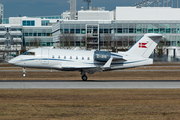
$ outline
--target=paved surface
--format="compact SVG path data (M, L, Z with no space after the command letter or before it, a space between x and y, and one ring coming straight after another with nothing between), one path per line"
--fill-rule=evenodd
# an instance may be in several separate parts
M67 81L0 81L0 89L180 89L180 81L132 81L134 80L130 81L93 81L69 81L65 80Z
M152 72L180 72L180 70L113 70L111 71L124 72L149 72L147 71ZM58 72L61 70L26 70L26 72L51 72L49 71L54 72ZM0 72L22 72L22 70L0 70ZM109 72L111 72L110 70Z
M144 72L142 71L147 72L147 71L152 72L180 72L180 70L180 66L143 66L145 67L141 67L136 69L127 70L129 69L122 70L124 69L116 70L112 70L114 71L129 72ZM0 70L0 72L22 72L22 68L20 67L0 67L2 70ZM48 71L57 72L61 70L57 70L51 69L53 70L48 69L45 69L41 70L43 69L29 70L28 69L25 71L30 72L50 72ZM161 70L153 70L155 68L164 68ZM151 68L152 70L148 70L145 68ZM172 68L179 68L179 69L174 69L176 70L171 69ZM17 69L15 70L10 70L12 69ZM166 68L165 70L163 69ZM168 67L169 69L167 69ZM145 69L142 69L143 68ZM4 69L6 70L3 70Z

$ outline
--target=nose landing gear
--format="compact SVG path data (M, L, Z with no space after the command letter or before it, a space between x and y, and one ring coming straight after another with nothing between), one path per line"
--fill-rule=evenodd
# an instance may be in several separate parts
M26 68L23 68L23 75L21 76L26 77Z

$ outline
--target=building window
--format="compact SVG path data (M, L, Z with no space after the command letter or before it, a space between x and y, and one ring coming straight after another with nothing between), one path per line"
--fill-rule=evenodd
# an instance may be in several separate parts
M32 21L28 20L27 21L25 20L23 21L22 22L23 26L35 26L35 21L33 19Z
M33 34L31 33L29 33L29 36L33 36Z
M76 46L80 46L80 41L76 41Z
M117 31L117 33L122 33L122 28L118 28Z
M148 28L148 33L153 33L153 29L152 28Z
M64 29L64 34L69 34L69 29Z
M5 29L0 29L0 31L5 31Z
M41 33L38 33L38 36L41 36Z
M171 33L171 29L170 28L166 28L166 33Z
M27 25L28 26L32 25L30 24L31 22L30 21L26 21Z
M51 36L51 34L49 33L46 34L47 36Z
M30 23L31 26L35 26L35 21L31 21L31 25Z
M103 33L104 32L103 29L99 29L100 33Z
M49 41L48 43L47 41L47 46L51 46Z
M23 26L27 26L27 22L25 21L23 21Z
M141 33L141 28L137 28L136 33Z
M134 28L129 28L129 33L135 33L135 32Z
M42 20L41 23L42 26L48 26L49 20Z
M80 29L76 29L76 33L79 34L80 34Z
M28 33L24 33L24 36L28 36Z
M51 33L51 29L24 29L24 33L26 33L26 36L51 36L52 34Z
M70 33L73 34L74 34L74 29L70 29Z
M5 19L7 18L3 19L3 24L9 24L9 19Z
M109 33L109 29L104 29L104 33Z
M159 28L155 28L154 31L154 33L159 33Z
M85 29L81 29L81 33L84 34L86 33L86 30Z

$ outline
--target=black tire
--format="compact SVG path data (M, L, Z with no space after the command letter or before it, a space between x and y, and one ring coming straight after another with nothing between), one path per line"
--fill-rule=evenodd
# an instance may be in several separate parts
M83 75L82 78L83 81L87 81L87 76L85 75Z

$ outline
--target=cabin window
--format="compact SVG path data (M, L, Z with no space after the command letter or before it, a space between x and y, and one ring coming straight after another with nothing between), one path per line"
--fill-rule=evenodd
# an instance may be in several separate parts
M82 57L82 60L84 60L84 57Z
M76 56L76 59L78 59L78 56Z
M64 59L66 59L66 56L64 56Z
M72 59L72 56L70 56L70 59Z
M87 59L88 60L90 60L89 56Z
M35 52L26 52L21 55L35 55Z
M54 58L54 55L51 57Z
M60 59L60 56L57 57Z

